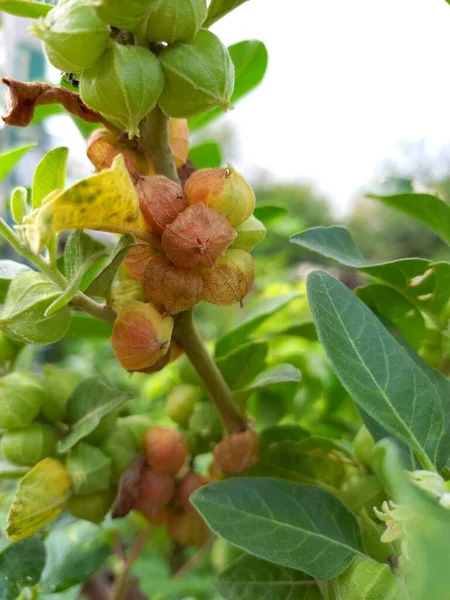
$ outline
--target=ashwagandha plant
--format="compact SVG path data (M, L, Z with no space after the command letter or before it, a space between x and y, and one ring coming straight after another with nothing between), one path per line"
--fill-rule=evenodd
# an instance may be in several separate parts
M6 532L10 540L0 552L0 598L46 598L84 583L83 593L93 598L138 598L133 568L153 531L164 531L173 544L172 561L190 546L201 548L174 576L184 575L217 536L241 552L218 577L217 590L223 598L236 600L283 599L448 599L450 586L447 563L450 550L450 427L449 340L450 263L413 258L372 265L364 259L345 227L313 228L293 236L291 242L363 273L368 282L353 292L327 271L312 271L306 287L313 320L305 324L292 309L285 330L260 329L269 318L297 302L297 293L262 300L215 343L214 359L194 325L193 310L200 301L223 307L244 301L256 278L251 249L265 238L265 226L255 215L255 194L245 178L231 166L218 166L207 152L206 159L189 160L189 133L235 102L262 79L267 58L261 42L244 42L228 49L208 28L246 0L152 0L62 0L55 7L25 0L4 0L0 9L33 19L31 33L41 39L48 61L67 75L64 87L2 79L8 88L6 125L29 126L38 105L59 104L85 123L99 124L87 141L87 153L96 173L66 188L67 148L52 149L38 165L31 190L15 188L10 203L13 227L0 220L0 233L23 261L0 260L0 410L2 478L19 479L9 510ZM166 397L166 413L173 426L155 422L148 415L122 412L132 396L97 377L84 379L74 371L48 366L38 374L17 369L19 353L28 344L53 344L69 335L88 336L109 336L116 360L127 372L152 374L184 360L179 380ZM374 198L424 223L449 244L450 240L450 207L435 195L409 192ZM312 366L296 357L287 364L266 360L273 341L300 337L319 340L339 381L330 373L319 386ZM112 585L96 589L92 576L108 562L112 569ZM23 153L25 148L2 154L1 176L5 177ZM86 229L121 234L112 249ZM131 542L129 519L138 512L145 524ZM346 431L338 427L340 409L350 415L353 423ZM179 586L158 597L183 599L186 595ZM307 415L308 401L321 406L312 420ZM272 410L270 418L254 399ZM198 597L213 598L203 590Z

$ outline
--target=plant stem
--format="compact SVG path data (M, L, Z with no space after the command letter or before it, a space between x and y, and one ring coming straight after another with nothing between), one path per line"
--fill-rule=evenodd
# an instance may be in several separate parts
M177 170L173 160L169 137L169 121L160 108L156 107L147 117L142 130L143 145L148 153L153 167L156 173L167 177L179 185L179 180Z
M115 322L116 315L115 311L108 307L107 305L101 304L93 300L89 297L82 293L78 293L71 301L71 305L79 308L90 314L98 319L106 322L111 324Z
M175 316L174 336L177 340L196 369L218 410L229 433L241 432L247 430L247 421L234 401L232 393L221 373L207 349L194 323L192 311L187 311Z

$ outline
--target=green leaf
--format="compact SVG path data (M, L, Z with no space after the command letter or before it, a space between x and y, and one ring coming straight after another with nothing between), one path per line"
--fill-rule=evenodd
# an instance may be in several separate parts
M375 199L396 210L405 213L421 222L427 226L432 230L448 244L450 245L450 206L445 202L436 196L428 194L421 194L407 193L388 196L374 195L370 194L368 197Z
M268 61L268 55L267 50L264 44L257 40L252 40L241 42L231 46L228 49L234 64L235 72L235 85L233 94L230 102L235 103L252 90L261 82L266 72ZM204 126L223 114L222 109L214 109L214 110L195 116L189 119L189 129L193 131Z
M217 21L238 7L242 4L248 0L212 0L209 6L208 11L207 17L203 25L204 28L208 28L212 25Z
M254 310L248 313L244 318L235 328L228 332L219 339L216 345L215 354L217 358L228 354L245 341L247 341L247 337L254 331L267 319L280 310L284 308L293 300L300 295L296 293L290 293L267 299L258 302Z
M287 209L284 207L275 205L264 204L256 206L254 212L254 216L260 220L266 225L270 224L272 221L276 220L281 217L285 216L287 213Z
M390 433L396 436L413 450L424 468L433 469L436 464L440 440L445 432L448 419L447 399L445 399L445 413L436 385L388 332L368 308L352 294L348 288L332 276L321 271L316 271L308 276L308 293L310 305L316 324L320 340L335 371L344 386L355 401L366 413Z
M434 263L425 259L413 258L395 260L390 262L371 265L363 257L346 228L333 226L334 227L315 227L293 236L291 242L330 258L345 266L358 269L391 287L400 293L412 304L421 310L425 310L438 313L442 310L450 299L450 263L444 262Z
M278 425L265 428L261 433L260 440L261 453L268 449L272 443L273 444L285 441L299 441L311 436L310 432L299 425L295 424L286 424L282 425Z
M239 347L225 356L218 359L217 364L229 386L233 389L238 389L243 387L247 384L262 371L265 369L268 350L268 343L261 341L254 341Z
M45 563L45 548L43 542L36 537L29 539L17 542L6 547L0 554L0 598L3 600L16 600L24 588L35 586L39 582Z
M221 574L216 582L216 588L225 600L261 600L264 596L264 600L320 600L322 597L318 589L315 580L297 570L291 569L270 563L248 555L244 555L236 560Z
M107 339L111 337L112 331L112 325L92 317L88 315L73 313L70 325L66 335L67 338L74 339Z
M66 419L68 423L73 423L71 430L67 436L59 442L58 447L59 452L64 453L68 451L78 442L94 431L104 417L114 411L127 401L132 398L132 394L110 387L97 377L93 377L83 381L75 389L67 403Z
M64 252L64 268L65 274L69 281L77 278L80 270L92 256L97 256L106 251L106 247L101 243L82 231L74 231L69 237L66 244Z
M113 249L99 264L102 268L101 272L97 276L85 291L91 295L104 297L108 294L118 269L119 269L120 265L128 252L135 244L133 236L127 234L120 237L117 243Z
M189 158L193 163L197 169L220 167L222 164L222 153L220 145L216 142L203 142L191 148L189 154Z
M0 155L0 183L8 176L15 166L28 151L36 146L36 142L31 144L28 144L15 149L9 150L1 154ZM0 0L0 11L11 12L6 10L5 5L16 4L23 4L16 1L7 2ZM35 4L30 2L29 4Z
M82 521L65 528L59 528L51 531L45 542L47 550L47 559L46 564L39 587L40 592L52 594L63 591L85 581L103 566L111 551L110 545L106 540L105 530L98 526Z
M31 270L28 266L11 260L6 259L4 260L0 260L0 304L4 303L11 281L19 274Z
M21 225L25 217L29 214L28 196L27 189L23 187L16 187L12 192L10 202L10 211L13 218L15 222L19 225Z
M280 384L293 383L301 383L301 372L291 364L280 364L260 373L256 376L254 380L245 387L239 389L234 393L239 397L242 395L248 395L257 391Z
M387 318L403 336L408 343L415 349L419 349L424 341L426 331L426 327L424 318L417 308L408 302L402 295L391 288L378 284L371 284L357 289L356 294L371 310Z
M44 156L36 168L33 179L32 192L32 205L35 210L40 207L45 197L56 190L64 189L65 185L67 161L69 152L69 149L65 147L60 147L52 150Z
M355 516L334 496L314 486L296 484L278 479L237 478L208 485L196 491L191 498L193 505L197 508L213 531L233 544L258 557L283 566L300 570L318 579L332 579L348 567L355 557L364 553L358 525Z

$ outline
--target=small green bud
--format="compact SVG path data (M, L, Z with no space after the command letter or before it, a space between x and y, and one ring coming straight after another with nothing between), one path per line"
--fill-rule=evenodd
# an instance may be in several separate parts
M25 427L29 426L38 414L45 399L45 391L38 378L31 375L15 372L0 378L0 429L11 429Z
M164 85L164 75L159 61L151 51L143 47L114 44L106 50L93 68L88 69L82 73L80 85L80 94L82 99L87 105L101 113L105 118L118 127L127 131L130 139L139 135L139 124L156 105Z
M45 458L51 456L55 453L58 436L57 432L49 425L38 423L34 423L27 427L13 430L4 433L1 440L1 450L3 455L11 462L17 465L24 466L33 466Z
M224 111L231 107L230 99L234 88L234 66L228 51L216 35L206 30L200 30L195 38L190 43L177 43L170 45L158 55L165 73L165 85L159 100L159 104L166 115L179 118L192 116L220 106Z
M169 43L178 42L186 42L192 40L199 30L206 18L207 12L206 0L153 0L150 4L147 21L145 22L146 38L149 42L165 42Z
M353 441L353 452L356 459L367 466L371 466L372 460L372 451L375 446L375 442L372 436L366 427L362 425L355 437Z
M172 389L167 398L165 409L166 415L176 423L181 426L187 425L196 404L201 399L201 389L196 386L185 384L181 384Z
M134 31L142 20L148 15L150 0L127 0L125 7L124 0L91 0L98 17L107 24L125 31Z
M229 249L239 249L250 253L254 247L265 239L266 233L266 229L262 222L258 220L255 216L251 215L248 219L241 224L236 226L235 229L237 236Z
M22 187L18 187L13 190L11 197L10 206L11 214L14 220L18 225L22 224L24 218L29 212L29 208L27 196L27 192L26 188Z
M69 454L66 462L66 466L69 472L73 482L73 486L76 494L84 495L106 490L110 487L111 479L111 469L112 463L111 458L99 449L83 441L77 444Z
M44 366L43 382L46 392L44 403L42 407L42 414L48 419L53 422L63 421L65 417L67 401L75 388L82 379L80 374L69 369L63 369L57 368L52 365L48 365Z
M70 514L77 518L89 521L96 524L101 523L111 507L114 501L116 493L113 489L103 491L84 495L75 495L71 497L68 503L67 508Z
M44 17L35 22L31 26L31 32L43 41L45 54L52 65L62 71L77 73L83 70L94 66L109 43L110 31L106 24L98 18L89 0L67 0L61 2Z
M60 340L66 333L71 320L70 310L67 306L49 316L45 316L45 311L62 292L59 287L40 273L32 271L27 271L16 276L11 283L0 318L0 330L13 339L26 343L44 344L53 343Z
M153 425L152 421L147 417L143 415L132 415L120 418L117 422L117 429L127 431L127 438L132 440L135 450L139 451L144 449L144 440L146 431Z

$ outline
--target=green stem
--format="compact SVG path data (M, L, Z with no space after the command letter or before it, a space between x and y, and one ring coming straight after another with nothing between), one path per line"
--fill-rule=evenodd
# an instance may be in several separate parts
M156 173L167 177L173 181L179 183L178 173L174 163L169 138L169 120L158 106L148 115L144 123L142 132L143 144L148 153L153 167Z
M223 376L207 349L194 323L192 311L188 311L175 316L174 336L177 340L196 369L218 410L229 433L241 432L247 430L247 421L234 401L232 393Z

